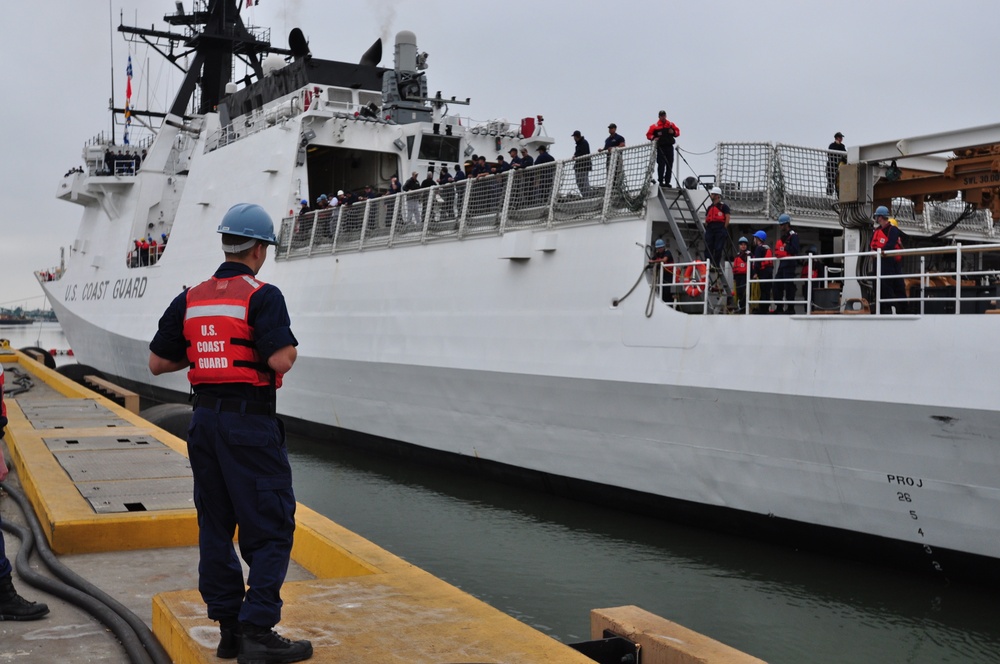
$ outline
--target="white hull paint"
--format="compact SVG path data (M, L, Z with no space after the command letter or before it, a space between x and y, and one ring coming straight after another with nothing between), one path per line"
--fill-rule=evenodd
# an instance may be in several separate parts
M932 564L938 548L1000 560L1000 407L986 382L1000 367L993 316L717 316L684 314L658 302L647 317L647 285L614 307L646 264L642 248L666 226L652 196L630 217L615 188L629 176L601 154L593 159L593 198L580 202L570 164L549 173L563 176L550 200L595 206L595 217L553 223L557 212L530 228L439 238L388 248L351 247L267 262L259 276L284 291L300 356L278 396L278 411L286 416L458 455L645 494L921 545ZM176 293L207 278L222 260L216 226L231 204L256 201L281 220L316 181L303 146L315 146L320 174L354 163L337 150L357 149L362 169L393 161L404 175L434 162L401 153L408 140L438 137L439 126L461 141L462 154L547 143L548 139L474 130L459 122L400 124L359 120L317 93L305 112L306 87L222 126L216 112L165 121L138 175L107 175L88 160L88 172L66 175L56 195L84 206L83 219L65 268L42 285L80 362L135 383L187 394L184 375L150 376L147 349L163 311ZM169 243L155 266L127 266L133 239L168 232ZM505 212L522 184L503 185Z
M926 345L925 339L986 338L989 316L863 317L813 317L695 316L660 308L646 319L644 295L633 296L615 309L609 303L625 289L638 264L633 241L646 231L643 219L558 230L558 250L520 262L496 258L502 240L491 238L271 263L261 275L286 293L301 356L280 394L279 412L300 419L537 471L684 500L1000 558L996 515L1000 502L1000 416L989 392L973 378L998 360L995 348L966 352ZM52 298L78 359L115 375L185 392L183 375L152 379L146 368L147 347L159 315L178 288L162 285L175 272L168 256L156 267L117 270L109 280L147 276L146 294L137 300L62 301L56 292ZM209 275L217 262L208 255L191 275ZM68 270L60 287L73 283Z

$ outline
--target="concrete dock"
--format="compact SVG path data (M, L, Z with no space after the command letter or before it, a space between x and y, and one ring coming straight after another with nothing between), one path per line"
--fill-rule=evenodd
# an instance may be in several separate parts
M147 624L174 663L216 662L217 624L208 620L197 588L197 529L185 442L157 428L120 405L65 378L23 354L0 348L9 390L17 374L30 376L31 389L6 400L10 421L5 442L12 473L5 484L20 489L34 507L48 544L61 562L124 604ZM556 662L591 664L595 661L461 591L299 504L292 565L282 593L285 604L279 632L290 638L312 640L315 662L497 663ZM15 586L25 598L48 603L53 612L37 622L0 622L3 661L46 662L130 662L113 633L72 604L32 588L15 574ZM760 661L631 606L592 611L592 638L602 638L605 628L625 635L646 650L642 662L756 662ZM25 520L9 497L3 499L3 520L24 525ZM5 532L8 556L13 561L21 544Z

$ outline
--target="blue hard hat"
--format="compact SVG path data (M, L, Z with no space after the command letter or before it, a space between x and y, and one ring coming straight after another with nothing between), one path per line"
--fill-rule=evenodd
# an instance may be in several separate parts
M787 214L782 214L778 217L778 221L779 225L782 224L790 223L791 219L791 217Z
M748 240L745 236L741 236L738 241L738 243L748 243Z
M663 248L666 246L664 241L661 239L657 239L654 244L655 248Z
M303 205L308 205L308 201L305 199L301 199L300 204Z
M269 244L277 244L272 219L260 205L254 204L241 203L230 208L224 216L218 228L218 233L250 238L262 241Z
M880 216L889 217L890 213L886 206L878 206L873 214L873 218Z
M767 235L765 231L761 230L759 230L754 233L754 236L762 241L764 241L767 239Z
M328 197L325 195L327 194L320 194L320 195L317 200L319 201L323 201L328 200Z

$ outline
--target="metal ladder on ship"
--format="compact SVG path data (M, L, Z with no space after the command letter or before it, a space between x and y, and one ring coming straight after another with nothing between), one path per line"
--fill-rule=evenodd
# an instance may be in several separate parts
M661 187L657 195L674 239L674 243L682 262L691 263L694 259L683 230L692 228L696 229L699 238L705 238L705 227L700 210L694 205L689 190L684 188L668 188ZM709 280L709 292L722 292L722 310L733 289L721 265L712 267Z

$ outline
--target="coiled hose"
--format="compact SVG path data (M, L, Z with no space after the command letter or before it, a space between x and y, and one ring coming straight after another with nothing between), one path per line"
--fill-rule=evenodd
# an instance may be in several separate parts
M59 562L47 544L40 523L23 494L6 483L0 482L0 487L17 503L29 525L30 530L6 521L0 522L0 527L18 537L22 542L15 564L18 574L29 584L80 607L110 629L120 641L132 664L171 664L172 660L148 627L142 620L118 601ZM38 553L45 565L60 581L52 579L37 572L29 566L29 559L37 544Z

